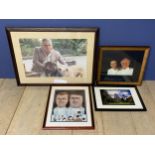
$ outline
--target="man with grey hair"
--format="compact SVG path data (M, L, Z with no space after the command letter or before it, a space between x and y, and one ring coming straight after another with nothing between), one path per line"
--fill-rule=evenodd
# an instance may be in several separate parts
M119 75L130 76L134 75L133 74L134 69L130 67L131 62L129 58L126 57L122 59L120 63L121 63L121 70L119 71Z
M33 59L33 64L32 71L42 73L44 72L45 68L47 62L50 62L54 64L58 64L56 63L59 62L64 65L66 65L66 63L63 58L61 54L59 53L61 52L56 51L53 47L52 41L48 39L43 39L42 42L41 47L39 47L35 48Z

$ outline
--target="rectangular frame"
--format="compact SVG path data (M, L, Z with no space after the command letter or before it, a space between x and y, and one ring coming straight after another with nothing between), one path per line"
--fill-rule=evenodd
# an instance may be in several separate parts
M113 85L111 84L116 85L141 85L145 69L150 49L150 47L148 46L101 46L100 48L99 46L99 50L98 59L99 59L98 64L98 69L96 75L97 78L96 83L98 85ZM138 80L134 82L118 81L106 81L105 79L105 81L101 79L101 75L102 69L104 66L102 66L103 60L102 61L104 51L111 51L116 52L114 51L118 51L120 50L133 52L135 51L137 52L144 51L143 61L142 62L140 71L139 75Z
M55 86L51 87L48 98L48 102L46 108L45 116L44 119L43 128L44 130L48 130L63 129L61 130L68 129L66 130L73 129L79 130L90 129L94 129L95 127L94 123L94 119L92 107L91 89L89 86ZM86 112L87 117L88 115L88 119L89 121L87 123L83 122L71 122L71 124L69 125L67 125L68 122L60 122L50 123L50 119L54 104L53 102L55 99L55 94L56 90L62 91L67 90L83 90L87 93L85 93L86 98L85 96ZM54 125L47 125L48 123ZM59 124L61 125L56 125ZM64 123L64 125L62 124ZM81 123L81 127L80 125Z
M95 106L95 110L98 111L147 111L147 110L142 99L140 94L137 88L138 87L132 86L116 86L110 85L112 86L94 86L93 91ZM119 104L113 105L111 104L107 105L103 105L103 101L102 98L100 89L101 90L125 90L123 89L130 90L131 95L134 102L134 104L132 105L117 105Z
M96 39L98 31L98 28L19 28L7 27L6 30L11 50L11 53L15 70L17 82L18 85L67 85L71 85L78 84L76 85L87 84L92 84L93 80L94 57L94 53L96 46ZM21 52L19 40L21 38L37 38L62 39L87 39L86 52L87 50L86 57L86 71L82 73L85 73L83 77L53 77L35 77L31 78L26 76L26 72L24 67L23 65Z

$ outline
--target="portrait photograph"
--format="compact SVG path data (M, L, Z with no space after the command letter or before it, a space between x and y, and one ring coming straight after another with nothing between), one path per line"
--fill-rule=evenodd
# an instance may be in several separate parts
M108 84L130 84L137 85L141 83L145 69L146 64L148 55L149 53L149 47L100 47L99 59L98 68L97 78L99 83Z
M114 110L126 111L130 110L137 111L146 111L146 108L140 95L136 87L117 87L107 86L109 87L96 86L95 88L94 86L94 90L95 102L96 110L107 110L116 111Z
M91 101L89 92L89 88L85 86L77 87L79 86L62 86L55 86L53 87L52 87L49 98L49 102L47 108L44 124L44 128L63 128L93 128L92 116Z
M83 29L85 28L74 28L70 29L64 28L43 28L39 30L37 28L29 29L20 28L18 29L8 28L7 30L11 45L12 45L12 53L13 59L16 69L17 78L19 84L51 84L63 83L67 84L78 83L76 84L91 83L92 81L93 65L96 31L98 30L94 28Z

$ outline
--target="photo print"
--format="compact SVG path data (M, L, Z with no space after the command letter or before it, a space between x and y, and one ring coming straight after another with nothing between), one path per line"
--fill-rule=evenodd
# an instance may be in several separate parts
M44 122L43 129L92 129L94 128L93 115L92 108L91 103L92 105L90 94L90 88L87 86L53 86L50 91L48 103L45 116Z
M86 56L87 52L86 50L87 44L87 40L85 39L51 39L44 38L40 39L19 39L21 50L22 56L22 60L24 65L25 73L27 77L35 77L33 76L40 77L83 77L86 72Z
M121 89L115 90L115 89L113 90L102 90L100 91L103 105L105 104L106 105L133 105L135 104L131 93L130 90L126 89L127 90L119 90Z
M87 121L86 111L85 100L85 92L82 90L62 90L60 91L56 91L55 93L55 97L53 106L53 110L51 114L51 121L55 122L59 121L62 122L78 122Z
M11 53L14 65L18 85L43 85L48 84L53 85L62 84L66 85L66 84L70 85L74 84L88 84L92 83L93 79L93 74L94 54L96 43L96 34L98 30L97 28L6 28L7 33L9 42L11 49Z
M99 58L98 68L97 75L97 80L98 84L111 84L130 85L140 85L142 81L143 76L145 69L146 64L149 52L149 47L123 47L119 47L115 46L117 47L100 47Z
M129 87L129 86L108 86L95 86L93 90L94 92L95 105L95 109L98 111L146 111L146 108L140 95L137 88L134 86Z

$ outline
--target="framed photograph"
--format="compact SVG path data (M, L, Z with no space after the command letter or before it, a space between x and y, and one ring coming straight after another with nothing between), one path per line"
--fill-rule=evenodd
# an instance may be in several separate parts
M93 79L93 63L95 46L96 38L97 28L6 28L7 33L11 49L11 52L15 68L16 73L17 81L19 85L45 85L62 84L66 85L79 84L91 84Z
M46 111L43 129L93 129L94 127L93 118L93 114L92 110L91 103L90 91L88 86L53 86L51 90L49 95L49 99Z
M144 72L148 57L150 48L148 47L123 47L108 47L104 46L106 47L100 47L99 52L99 59L97 75L97 84L103 84L130 85L140 85L142 81Z
M107 86L109 87L103 86L95 86L94 89L95 102L95 106L96 110L101 111L146 111L146 108L140 95L136 87L132 86L133 87L127 87L119 86L121 87Z

